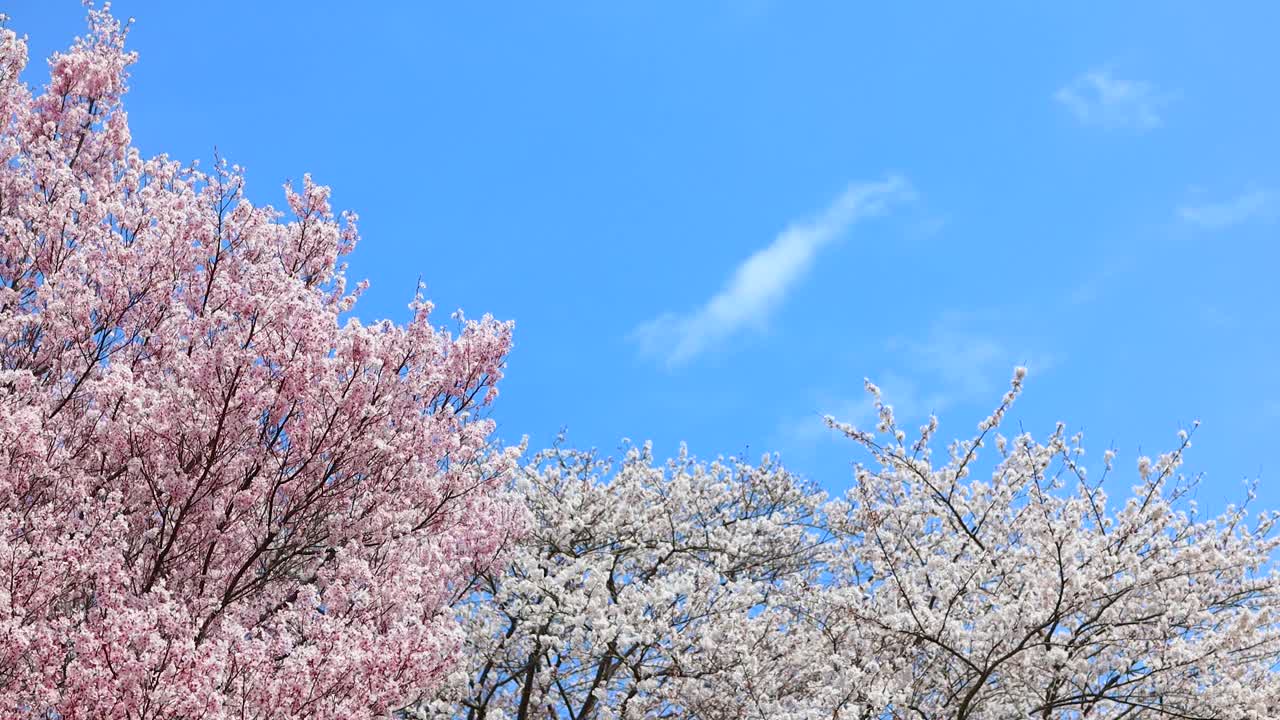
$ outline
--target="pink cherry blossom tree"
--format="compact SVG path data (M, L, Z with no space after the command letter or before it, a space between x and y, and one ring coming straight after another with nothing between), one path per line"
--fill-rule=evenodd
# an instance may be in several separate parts
M433 326L420 294L407 324L343 322L362 287L348 288L341 259L357 242L355 215L332 213L328 189L304 178L301 189L286 188L287 211L250 204L239 169L221 162L207 172L160 157L145 160L132 145L122 100L133 55L123 47L127 29L104 9L90 11L88 34L49 60L50 83L37 94L22 83L26 41L0 28L0 716L23 718L347 718L383 716L439 681L451 667L460 638L449 604L520 525L524 514L501 493L498 478L512 467L513 453L490 447L490 422L478 416L495 396L512 333L508 323L459 319L456 335Z

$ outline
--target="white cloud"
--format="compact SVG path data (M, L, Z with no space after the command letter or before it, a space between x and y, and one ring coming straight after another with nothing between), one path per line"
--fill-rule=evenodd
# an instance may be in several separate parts
M997 403L1015 366L1024 365L1034 373L1046 372L1054 363L1052 356L1041 352L1031 352L1022 344L1015 345L974 328L972 320L965 313L947 312L922 334L912 337L893 337L885 344L897 366L911 369L915 383L909 383L892 371L885 372L886 383L871 377L885 392L886 402L892 401L890 391L899 386L904 393L896 405L907 411L907 417L922 419L931 412L940 413L960 404L975 403L981 406Z
M1126 255L1109 254L1097 264L1095 269L1082 277L1076 286L1068 291L1064 298L1067 305L1074 307L1091 303L1102 297L1108 287L1114 283L1120 276L1129 271L1133 262L1131 258Z
M1148 83L1115 78L1106 68L1084 73L1057 91L1053 97L1065 107L1083 124L1109 128L1123 128L1139 130L1147 130L1159 127L1162 123L1161 111L1168 101L1167 97L1157 92L1156 88Z
M877 415L872 398L864 392L846 396L825 393L814 396L814 410L803 415L785 418L778 426L774 439L774 445L792 453L807 453L823 440L834 440L841 443L848 442L825 424L823 417L827 415L860 428L873 428L877 421ZM912 423L918 424L931 413L941 413L952 405L955 398L940 392L923 392L918 383L907 377L892 371L884 371L871 379L881 388L883 401L893 406L906 427L913 427Z
M819 251L839 239L846 230L857 221L883 213L892 204L910 199L914 192L904 178L892 176L880 182L851 184L827 209L814 219L792 225L779 234L772 243L749 256L739 265L723 288L699 307L686 313L668 313L640 325L632 335L646 354L662 357L669 366L679 365L747 327L759 327L812 264Z
M1223 229L1257 219L1270 219L1275 216L1280 205L1280 197L1274 192L1266 190L1255 190L1221 202L1181 206L1177 211L1179 216L1183 221L1205 229L1216 230Z
M996 319L979 314L948 311L913 335L892 337L883 342L889 367L869 377L881 389L884 402L893 406L900 427L909 432L925 422L931 413L944 417L960 409L975 409L974 422L999 402L1016 365L1028 366L1033 380L1053 367L1056 359L1047 353L1029 351L1027 341L1002 337L1007 334L991 326ZM848 442L823 424L821 417L828 414L862 429L873 429L877 420L872 400L862 389L860 379L855 390L852 376L841 391L824 390L811 396L811 410L783 418L775 433L775 445L796 456L811 454L823 440Z

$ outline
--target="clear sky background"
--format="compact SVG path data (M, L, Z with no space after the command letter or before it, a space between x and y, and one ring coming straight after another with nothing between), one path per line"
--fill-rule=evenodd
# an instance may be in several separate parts
M870 417L862 379L871 376L914 426L933 409L942 419L941 436L967 435L998 399L1015 364L1030 365L1029 389L1011 419L1041 436L1059 419L1084 432L1095 462L1112 445L1125 463L1173 447L1177 429L1202 420L1187 469L1206 473L1200 503L1212 507L1242 496L1242 480L1260 478L1263 505L1280 507L1277 427L1280 423L1280 142L1278 4L1266 2L1027 3L947 4L740 2L485 3L171 2L118 1L116 14L137 17L130 43L141 55L126 102L136 143L145 153L208 161L214 150L246 167L253 200L283 206L282 182L307 172L334 189L335 203L361 214L364 240L351 259L351 277L373 283L355 314L404 320L419 275L445 323L454 307L516 320L516 346L494 415L503 439L545 445L565 426L572 444L614 450L622 438L651 439L664 455L684 439L697 455L780 452L786 464L836 490L847 486L854 447L821 427L824 412L860 423ZM31 44L30 82L45 83L44 57L84 30L82 7L73 0L9 0L2 9Z

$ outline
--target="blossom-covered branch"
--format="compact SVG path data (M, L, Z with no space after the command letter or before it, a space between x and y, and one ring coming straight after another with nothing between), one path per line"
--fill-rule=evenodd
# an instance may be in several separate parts
M1249 521L1244 507L1233 507L1216 517L1202 518L1186 497L1196 480L1178 473L1192 433L1180 431L1178 447L1157 459L1137 458L1137 481L1119 504L1110 501L1106 489L1116 454L1107 450L1095 480L1087 471L1081 435L1068 436L1062 423L1042 442L1025 433L1007 439L998 428L1022 387L1025 370L1019 368L997 410L979 424L977 436L948 445L942 463L935 462L930 442L937 423L931 419L910 444L874 385L867 384L880 413L877 431L868 433L830 421L870 452L876 465L859 468L847 500L827 508L838 549L831 560L832 580L822 594L826 620L849 635L832 656L833 687L863 687L851 717L1058 718L1254 718L1274 716L1279 695L1273 665L1280 656L1280 606L1271 557L1277 545L1274 512ZM978 470L981 455L995 450L985 473Z
M1178 473L1195 428L1182 432L1172 453L1136 460L1136 481L1119 504L1108 499L1116 453L1107 450L1096 477L1087 471L1081 435L1068 436L1061 424L1044 441L999 433L1025 379L1018 369L1009 391L970 439L953 442L935 459L936 418L909 435L873 383L866 384L879 413L874 431L828 420L869 454L845 497L829 501L773 463L699 466L685 457L656 468L645 451L633 451L615 471L577 452L545 455L517 488L534 508L535 527L505 572L488 575L462 609L470 665L421 716L446 718L728 718L890 720L1042 718L1210 718L1240 720L1277 716L1280 689L1273 666L1280 657L1280 597L1271 559L1277 545L1274 512L1251 519L1243 505L1205 519L1187 496L1197 480Z
M655 464L647 447L630 449L617 466L582 451L554 450L536 457L515 488L530 504L534 519L532 532L514 551L509 569L482 577L462 610L469 662L441 697L414 710L418 717L501 718L596 718L682 716L696 705L702 714L731 707L734 714L773 706L784 687L754 688L755 674L747 669L782 660L788 646L786 627L772 608L776 599L795 592L794 585L809 581L822 551L825 532L817 523L822 496L766 458L759 466L728 460L705 464L683 455L665 464Z
M305 176L300 189L285 187L286 211L251 204L239 169L220 161L207 172L160 157L144 160L132 145L122 100L133 55L125 50L126 28L103 9L89 12L89 34L49 60L50 82L38 95L21 83L26 41L4 28L0 36L0 716L35 718L345 718L384 715L448 672L458 641L449 605L459 585L520 527L521 513L496 491L514 455L489 448L490 423L475 417L495 396L512 328L489 318L461 322L457 336L430 325L430 304L418 297L408 324L342 322L363 286L348 289L341 260L358 240L354 214L334 215L327 190Z

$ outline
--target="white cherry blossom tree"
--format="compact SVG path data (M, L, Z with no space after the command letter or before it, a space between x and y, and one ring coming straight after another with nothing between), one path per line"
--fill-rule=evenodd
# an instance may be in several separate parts
M676 716L691 710L691 701L711 707L731 698L735 704L751 702L745 695L700 692L737 673L742 663L762 662L785 646L785 629L769 608L817 569L826 531L817 523L824 496L784 471L769 457L756 466L732 459L701 464L684 453L664 465L655 465L648 446L630 449L616 466L589 453L554 450L536 457L516 488L528 501L534 519L532 533L516 548L506 573L483 573L461 612L470 664L443 697L416 710L420 717L511 718L599 718Z
M847 635L833 650L831 689L859 688L840 717L943 718L1260 718L1277 716L1275 662L1280 655L1276 575L1272 567L1276 513L1264 513L1251 521L1245 506L1231 507L1217 517L1202 517L1188 496L1198 480L1178 473L1195 428L1180 432L1176 449L1155 459L1138 457L1136 482L1118 504L1107 497L1115 454L1107 450L1095 480L1086 470L1081 435L1068 436L1062 423L1041 443L1025 432L1008 439L997 430L1021 388L1026 370L1019 368L1001 404L970 439L951 443L937 462L930 447L938 423L932 418L910 442L876 387L867 382L880 416L875 433L827 420L870 452L875 466L856 468L856 482L845 501L829 506L830 528L838 537L829 566L832 575L822 593L824 631ZM979 456L995 445L991 471L978 474Z
M1278 716L1276 661L1280 654L1273 512L1251 517L1246 504L1204 518L1189 495L1198 480L1178 472L1195 428L1182 432L1173 451L1155 458L1137 458L1135 480L1119 480L1111 450L1090 475L1082 442L1059 425L1041 442L1024 432L1008 438L999 432L1026 374L1018 369L1009 392L973 436L935 451L936 418L908 437L873 383L866 383L878 413L877 428L867 432L828 417L829 425L855 441L865 456L845 497L832 501L767 458L759 467L733 461L702 465L685 456L656 467L647 448L630 451L616 469L584 452L554 451L537 457L516 489L532 507L534 529L505 571L483 575L461 611L466 632L464 670L454 674L448 692L415 711L427 718L729 718L898 720L1040 718L1045 720L1189 718L1243 720ZM1132 483L1117 503L1108 493Z

